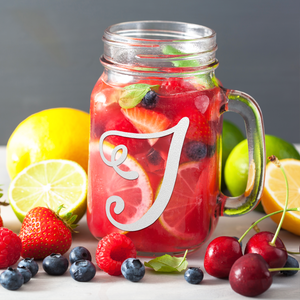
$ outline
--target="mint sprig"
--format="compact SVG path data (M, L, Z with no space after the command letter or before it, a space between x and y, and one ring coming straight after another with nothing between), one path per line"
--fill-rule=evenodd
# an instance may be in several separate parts
M163 272L167 273L174 272L180 272L186 269L188 265L188 263L186 259L186 256L188 251L187 249L183 257L174 257L167 254L164 255L151 260L148 262L144 262L144 265L153 269L158 272Z
M122 108L127 109L132 108L138 105L142 100L147 93L148 91L157 89L160 85L139 84L133 84L125 87L121 95L119 100L119 104Z

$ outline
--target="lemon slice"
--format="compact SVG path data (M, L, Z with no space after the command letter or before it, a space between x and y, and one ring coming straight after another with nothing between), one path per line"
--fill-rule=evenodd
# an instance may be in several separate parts
M268 163L266 170L265 186L263 192L261 199L262 204L266 213L268 214L276 211L284 209L285 202L286 196L286 187L284 177L280 169L276 165L272 163ZM288 181L289 187L289 191L288 208L300 207L300 161L293 159L284 159L279 161L284 169L286 173ZM300 213L291 211L286 213L282 226L285 229L297 235L300 235ZM278 224L281 218L281 214L277 214L271 217L274 222Z
M61 217L70 212L77 215L76 224L82 217L86 210L87 182L87 175L84 169L78 163L68 160L56 159L52 159L39 162L31 165L24 169L11 181L8 192L9 201L13 210L22 223L25 216L30 209L39 206L48 207L55 211L63 203L64 207L61 211Z

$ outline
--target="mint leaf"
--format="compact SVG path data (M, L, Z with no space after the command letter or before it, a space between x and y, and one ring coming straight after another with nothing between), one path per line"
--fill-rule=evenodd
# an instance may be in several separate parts
M188 251L186 249L186 251L183 257L173 257L167 254L164 255L156 258L148 262L144 262L144 265L153 269L158 272L180 272L186 269L188 264L186 257Z
M127 108L132 108L139 104L143 98L147 93L149 91L152 89L155 89L159 87L159 85L138 84L137 84L133 84L133 85L126 86L123 91L119 100L119 104L122 108L129 109Z
M200 66L199 62L196 60L180 60L176 61L172 61L173 65L176 67L196 67ZM185 53L169 45L167 45L162 49L163 54L168 55L178 55L185 54Z
M214 76L211 80L209 77L209 73L193 76L198 84L203 86L205 88L210 88L218 85L217 81ZM173 65L176 67L199 67L200 65L198 61L196 60L181 60L177 61L172 61ZM163 48L162 52L166 55L176 55L187 54L169 45L167 45Z

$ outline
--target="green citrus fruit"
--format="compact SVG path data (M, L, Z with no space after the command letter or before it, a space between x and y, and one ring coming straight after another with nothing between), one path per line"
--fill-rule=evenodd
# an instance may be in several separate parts
M228 157L225 165L224 174L225 181L228 189L233 196L238 196L244 193L247 184L248 174L248 145L247 140L243 140L232 150ZM270 135L265 135L266 153L267 159L270 155L275 155L279 160L287 158L292 158L300 160L300 154L293 145L286 141L278 137ZM266 159L267 164L269 161Z
M222 143L222 190L225 189L224 170L226 161L230 153L235 146L243 140L245 139L244 135L238 127L229 121L225 120L223 122Z
M17 217L22 222L28 211L37 206L48 207L55 211L61 205L65 205L61 212L62 217L71 212L77 216L76 223L82 218L86 210L86 201L88 181L86 171L77 163L69 160L54 159L47 160L32 164L21 171L17 175L11 182L9 187L8 194L10 204Z

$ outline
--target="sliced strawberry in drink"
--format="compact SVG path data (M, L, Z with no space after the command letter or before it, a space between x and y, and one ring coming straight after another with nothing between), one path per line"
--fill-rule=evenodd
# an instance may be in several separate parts
M139 133L135 127L132 123L127 120L121 112L118 105L118 109L112 109L110 114L107 110L105 114L106 118L106 123L104 127L104 132L108 131L115 130L123 132L134 133ZM142 153L150 150L150 146L148 142L147 139L136 139L124 137L117 135L111 135L107 137L107 141L115 145L124 145L128 148L129 154L134 155L137 153ZM106 108L109 110L109 107ZM109 119L107 118L109 115Z
M163 131L167 129L171 123L168 118L164 115L160 113L140 107L136 107L129 109L120 109L126 118L135 128L138 132L143 133L154 133ZM151 146L158 140L153 138L148 140Z
M184 117L188 117L190 121L189 127L186 136L187 139L196 141L200 141L205 144L210 145L211 145L215 144L216 140L216 135L215 130L211 127L209 122L205 116L195 109L194 110L188 109L190 110L184 109L183 109L180 115L177 116L174 123L176 124Z

